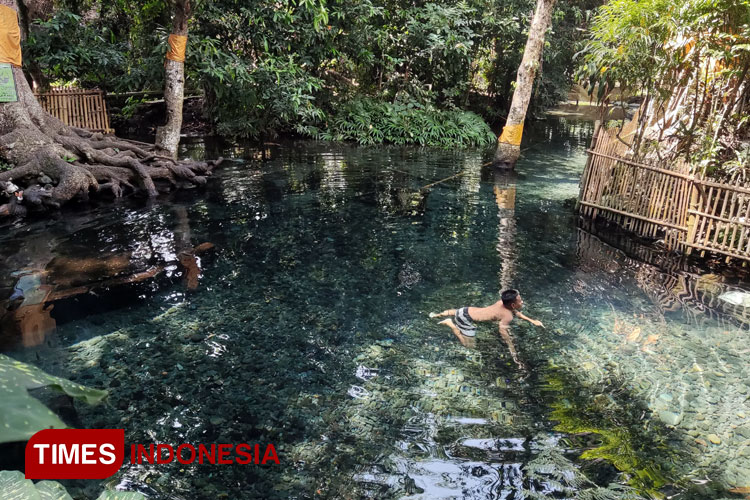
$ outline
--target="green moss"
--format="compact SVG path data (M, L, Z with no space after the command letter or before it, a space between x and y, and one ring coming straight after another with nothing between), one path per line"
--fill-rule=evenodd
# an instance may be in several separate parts
M647 409L639 407L625 390L612 390L613 387L623 387L619 381L613 379L591 387L581 387L570 374L559 371L546 377L546 389L556 397L552 405L551 419L558 422L554 429L573 435L584 436L589 448L579 456L585 460L605 460L629 477L628 483L637 490L654 498L664 498L659 489L673 481L669 469L674 453L665 443L667 430L646 431L640 418Z

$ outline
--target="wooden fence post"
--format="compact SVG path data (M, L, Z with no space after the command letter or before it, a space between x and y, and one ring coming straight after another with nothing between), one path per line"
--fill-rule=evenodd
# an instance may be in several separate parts
M579 195L576 201L576 212L580 212L581 208L580 202L585 194L585 190L587 185L593 158L593 154L589 153L580 182L579 189ZM597 143L602 121L596 119L591 144L589 149L592 151L596 151Z
M694 211L697 211L700 197L700 192L695 181L695 177L694 176L688 184L689 188L689 206L687 224L687 232L683 246L685 254L690 255L693 249L691 245L695 243L697 233L698 217Z

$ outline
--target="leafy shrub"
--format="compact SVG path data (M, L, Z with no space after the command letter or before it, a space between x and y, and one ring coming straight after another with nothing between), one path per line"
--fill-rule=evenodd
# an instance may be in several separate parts
M125 44L116 42L113 32L107 28L103 28L91 23L87 24L82 21L82 17L67 10L59 10L48 21L37 20L31 25L29 37L24 44L24 59L36 62L47 77L52 80L60 79L67 81L80 80L83 86L93 85L109 88L114 75L125 73L127 49Z
M192 56L188 63L198 76L205 90L208 112L215 123L217 132L223 135L238 137L273 137L284 131L294 130L302 123L321 119L324 113L316 106L313 93L321 88L320 80L310 75L292 56L282 57L266 57L254 64L249 63L235 54L223 50L218 41L211 39L202 39L193 46Z
M355 141L363 145L389 143L401 145L408 144L418 144L424 146L453 147L485 146L495 142L495 136L486 123L477 115L471 112L456 110L440 110L411 103L389 103L367 98L357 98L345 104L328 120L326 130L321 130L315 127L306 127L303 131L318 139L339 141L344 140Z

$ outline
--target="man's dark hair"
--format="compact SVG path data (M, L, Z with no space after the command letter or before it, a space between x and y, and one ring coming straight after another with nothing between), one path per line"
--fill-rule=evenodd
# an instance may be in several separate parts
M514 303L519 295L518 290L513 289L509 289L502 292L501 297L504 306L509 307Z

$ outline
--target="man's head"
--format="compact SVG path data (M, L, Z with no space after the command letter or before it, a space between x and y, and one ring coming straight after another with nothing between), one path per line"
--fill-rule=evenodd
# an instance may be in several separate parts
M509 309L514 310L520 310L523 306L523 301L518 290L513 289L509 289L502 292L501 297L504 306Z

